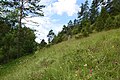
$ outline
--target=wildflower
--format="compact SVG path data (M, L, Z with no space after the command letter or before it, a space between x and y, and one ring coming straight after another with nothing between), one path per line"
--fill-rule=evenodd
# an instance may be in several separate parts
M114 48L114 45L111 47Z
M78 74L78 71L79 70L75 71L75 75L77 78Z
M77 77L77 74L74 75Z
M92 76L92 69L90 69L90 76Z
M60 68L61 69L62 69L61 65Z
M88 65L86 64L83 66L86 67Z

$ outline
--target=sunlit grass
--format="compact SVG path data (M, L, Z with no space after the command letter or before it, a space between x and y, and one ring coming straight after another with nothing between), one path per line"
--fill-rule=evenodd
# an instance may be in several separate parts
M73 37L71 40L67 41L54 45L49 48L41 49L43 50L38 50L35 54L27 56L21 58L11 62L5 65L1 65L0 68L0 80L120 80L120 29L116 29L118 30L113 30L105 32L103 32L95 34L91 34L90 37L85 38L77 40L76 41Z

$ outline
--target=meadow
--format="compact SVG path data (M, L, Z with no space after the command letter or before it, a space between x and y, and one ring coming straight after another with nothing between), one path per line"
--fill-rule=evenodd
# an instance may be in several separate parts
M105 31L97 33L90 34L90 36L85 38L79 39L75 39L74 37L71 39L52 46L50 48L46 48L39 50L38 50L33 54L26 56L20 58L3 65L0 65L0 80L120 80L120 29L114 29L116 30Z

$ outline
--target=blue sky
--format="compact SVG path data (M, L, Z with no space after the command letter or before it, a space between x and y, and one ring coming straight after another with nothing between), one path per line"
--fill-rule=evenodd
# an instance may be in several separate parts
M42 40L40 39L45 39L45 41L47 41L47 37L46 36L51 29L57 34L58 32L62 30L62 26L64 25L68 25L67 24L69 20L75 20L73 19L77 18L77 12L81 9L79 8L82 2L83 3L86 1L84 0L41 0L40 4L47 6L43 9L44 15L44 17L40 17L28 18L25 19L32 21L39 23L36 25L32 24L34 23L26 24L26 26L28 26L33 29L35 29L38 31L34 33L36 33L36 41L39 42ZM88 1L91 2L91 0Z

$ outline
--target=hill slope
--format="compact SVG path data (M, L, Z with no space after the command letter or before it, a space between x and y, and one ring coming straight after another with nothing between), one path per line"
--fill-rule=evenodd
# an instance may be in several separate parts
M108 32L103 32L95 34L91 34L90 37L85 38L77 40L73 39L54 45L49 48L43 49L39 51L32 55L26 56L11 62L5 65L1 65L0 68L0 80L120 80L120 29L115 29L117 30L106 31Z

